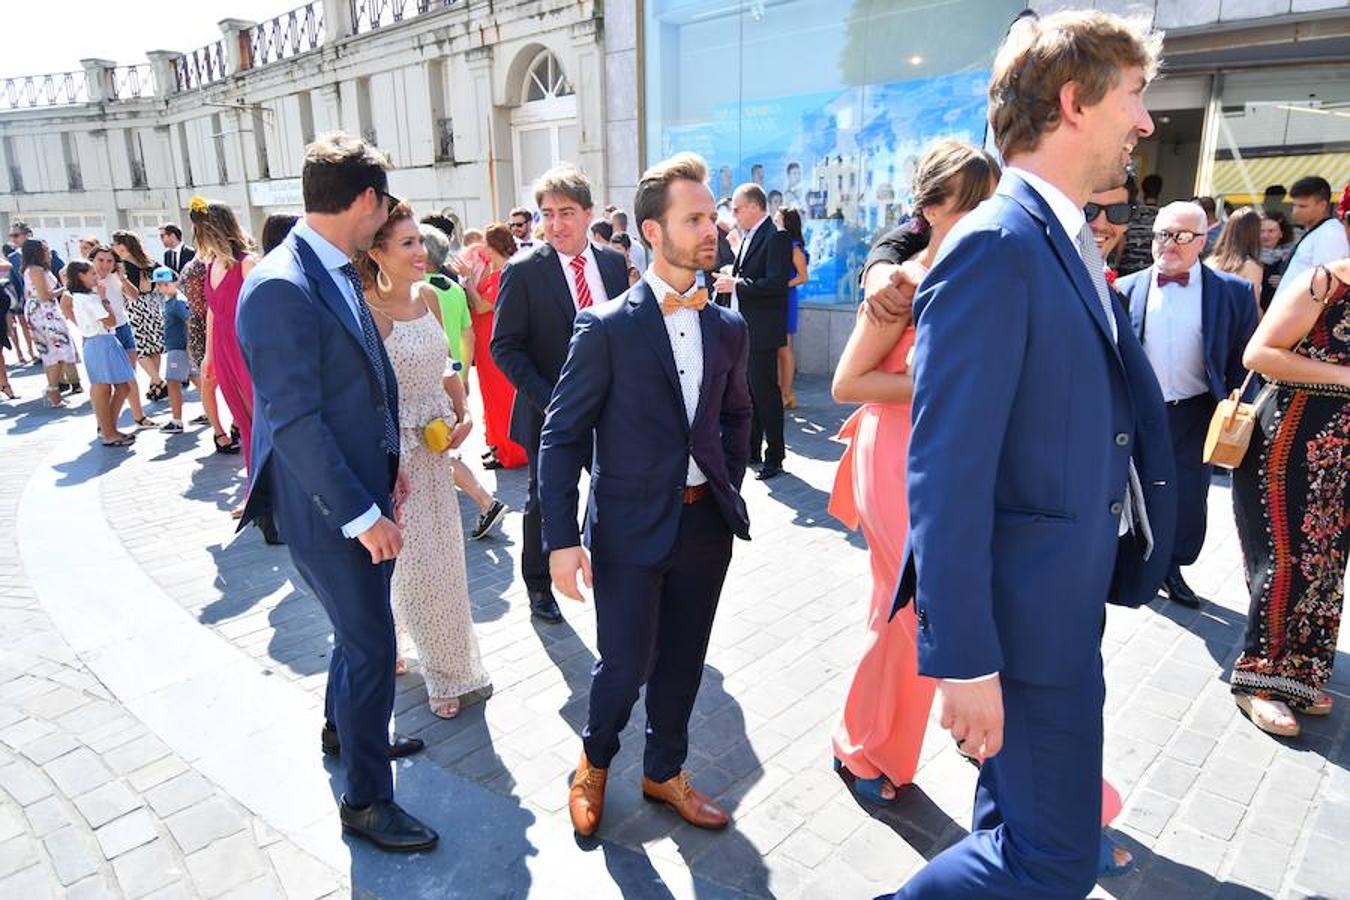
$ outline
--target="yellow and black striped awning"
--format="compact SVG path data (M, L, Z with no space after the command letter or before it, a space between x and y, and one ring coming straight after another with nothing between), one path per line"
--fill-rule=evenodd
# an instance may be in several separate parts
M1287 188L1300 178L1315 174L1326 179L1331 185L1333 198L1338 198L1350 178L1350 152L1329 153L1223 160L1214 161L1212 194L1234 203L1261 203L1266 186L1280 184Z

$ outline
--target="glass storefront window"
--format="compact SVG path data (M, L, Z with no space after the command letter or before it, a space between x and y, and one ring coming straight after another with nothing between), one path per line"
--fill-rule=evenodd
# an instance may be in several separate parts
M909 215L909 191L916 160L932 138L952 135L983 144L989 71L995 49L1024 3L999 0L650 0L645 5L645 127L647 163L683 149L699 153L710 163L714 195L727 198L738 184L753 180L767 191L771 209L794 206L802 212L812 275L800 294L807 303L856 303L858 274L873 236Z

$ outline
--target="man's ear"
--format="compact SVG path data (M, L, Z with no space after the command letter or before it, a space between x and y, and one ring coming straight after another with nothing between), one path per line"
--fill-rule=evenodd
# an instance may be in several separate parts
M1060 89L1058 98L1061 121L1076 126L1081 123L1084 113L1084 109L1079 100L1081 87L1076 81L1067 81Z

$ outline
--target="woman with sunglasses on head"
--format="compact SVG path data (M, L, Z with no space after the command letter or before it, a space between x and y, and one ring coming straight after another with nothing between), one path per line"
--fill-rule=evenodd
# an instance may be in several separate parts
M1219 271L1237 275L1250 283L1253 289L1253 302L1257 304L1260 312L1259 300L1263 283L1264 269L1260 259L1262 218L1261 213L1252 207L1243 207L1230 215L1222 230L1210 256L1205 260L1206 264Z

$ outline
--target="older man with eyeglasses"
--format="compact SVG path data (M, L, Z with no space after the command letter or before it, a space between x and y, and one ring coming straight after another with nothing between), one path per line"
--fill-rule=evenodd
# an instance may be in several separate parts
M1222 273L1200 263L1208 225L1206 213L1197 203L1177 202L1161 208L1155 221L1152 246L1154 265L1118 281L1116 288L1128 302L1131 321L1158 379L1166 403L1176 466L1177 492L1177 526L1172 561L1164 587L1171 600L1194 609L1204 602L1183 579L1180 569L1197 561L1205 536L1210 467L1202 462L1206 433L1217 402L1242 385L1246 374L1242 361L1243 350L1255 330L1257 317L1250 284L1238 276Z

